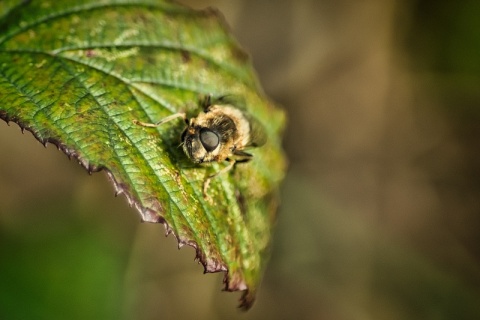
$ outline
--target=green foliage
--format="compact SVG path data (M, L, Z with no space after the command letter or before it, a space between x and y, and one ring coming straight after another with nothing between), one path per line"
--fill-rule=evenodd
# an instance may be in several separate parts
M54 143L69 156L75 158L90 171L106 170L119 193L124 193L131 204L137 208L145 221L164 223L168 232L176 235L180 246L187 244L196 248L198 258L208 272L226 271L225 288L230 291L243 290L242 306L248 308L251 304L267 258L272 226L277 206L277 188L284 175L285 160L281 148L280 136L285 115L263 96L248 58L232 38L219 14L215 10L195 11L171 2L150 0L66 1L3 1L0 11L0 118L17 123L34 134L41 143ZM210 185L207 199L201 194L205 177L223 168L224 164L196 166L189 162L178 146L183 124L180 120L155 128L144 128L131 123L135 119L151 123L180 110L196 110L200 97L207 94L216 96L228 94L240 96L246 101L247 108L265 127L268 141L265 146L252 150L254 157L251 162L237 165L234 171L215 178Z

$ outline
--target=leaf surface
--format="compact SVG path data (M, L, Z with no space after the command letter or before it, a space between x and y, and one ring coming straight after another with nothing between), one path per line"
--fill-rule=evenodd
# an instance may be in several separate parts
M215 10L195 11L172 2L148 0L126 1L119 0L59 1L10 1L3 1L0 12L0 119L11 121L32 132L41 143L54 143L69 156L77 159L90 172L105 170L119 193L124 193L131 204L137 208L144 221L164 223L168 234L173 233L181 246L187 244L194 247L198 258L208 272L226 271L225 289L231 291L244 290L241 306L247 309L251 305L267 259L272 227L276 212L278 187L284 175L285 161L281 148L281 135L285 115L263 95L248 57L233 39L219 14ZM205 178L225 167L223 163L201 166L191 163L179 147L180 137L185 125L182 121L174 121L155 128L146 128L133 124L134 119L151 123L180 111L196 112L199 99L206 95L232 95L242 97L248 110L265 128L268 143L250 151L254 156L251 162L236 165L234 170L213 179L206 199L201 192Z

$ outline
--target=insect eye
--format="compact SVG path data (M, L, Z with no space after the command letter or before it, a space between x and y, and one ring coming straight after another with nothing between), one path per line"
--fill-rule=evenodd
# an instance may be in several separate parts
M203 127L200 131L200 140L204 148L209 152L213 151L218 145L220 141L219 136L214 132L208 129L204 128Z

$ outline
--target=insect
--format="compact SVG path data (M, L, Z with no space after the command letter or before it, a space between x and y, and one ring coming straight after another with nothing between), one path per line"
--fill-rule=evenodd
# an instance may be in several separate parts
M250 148L262 146L266 141L265 133L261 124L248 113L244 107L242 107L229 96L225 96L213 99L210 95L207 95L200 104L202 110L194 117L188 118L186 113L182 112L171 115L155 123L147 123L133 120L134 123L145 127L156 127L178 118L182 118L186 123L186 127L181 137L183 150L188 158L196 164L228 161L228 165L216 173L210 176L205 180L203 188L204 195L206 195L210 181L215 177L232 169L237 162L247 162L251 160L253 156L243 150Z

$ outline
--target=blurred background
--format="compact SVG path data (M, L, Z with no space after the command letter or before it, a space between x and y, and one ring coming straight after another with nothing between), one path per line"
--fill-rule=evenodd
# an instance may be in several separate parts
M46 149L28 133L22 134L17 125L0 124L0 319L316 319L337 320L370 319L480 319L480 121L480 2L476 0L453 1L401 0L298 0L294 1L238 0L181 1L195 8L219 7L242 46L250 53L266 93L290 114L284 142L291 163L282 191L282 200L272 255L255 307L246 314L235 309L240 294L220 292L222 275L202 275L203 267L193 262L194 250L186 247L178 251L174 237L165 238L162 225L141 224L136 210L129 208L124 197L115 198L113 188L104 173L90 175L50 145Z

